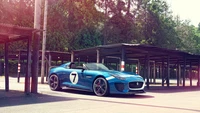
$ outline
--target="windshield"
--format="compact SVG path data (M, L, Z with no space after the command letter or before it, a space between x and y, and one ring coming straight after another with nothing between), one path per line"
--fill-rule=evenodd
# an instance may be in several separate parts
M85 67L90 70L109 70L105 65L98 63L88 63L83 65L85 66Z

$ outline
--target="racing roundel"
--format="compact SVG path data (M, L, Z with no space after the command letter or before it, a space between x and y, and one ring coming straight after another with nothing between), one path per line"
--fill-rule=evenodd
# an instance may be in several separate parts
M74 71L75 72L71 72L70 75L70 80L72 83L73 84L77 84L78 82L78 73Z

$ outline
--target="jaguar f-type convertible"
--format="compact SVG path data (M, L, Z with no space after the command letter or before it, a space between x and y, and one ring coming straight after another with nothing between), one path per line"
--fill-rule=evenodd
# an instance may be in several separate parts
M73 62L69 62L67 63L60 65L62 66L55 67L51 69L48 78L48 82L51 89L52 90L57 91L55 90L59 90L64 87L65 87L83 90L94 92L97 96L105 96L108 94L128 94L145 93L144 89L145 85L144 79L140 76L136 74L129 72L122 72L118 71L110 70L104 65L100 63L88 63L84 64L81 66L76 66Z

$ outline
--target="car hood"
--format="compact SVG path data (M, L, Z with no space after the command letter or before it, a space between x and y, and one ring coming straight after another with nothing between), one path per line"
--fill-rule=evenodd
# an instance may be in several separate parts
M117 75L121 77L140 77L140 76L131 72L123 72L111 70L107 71L109 74Z

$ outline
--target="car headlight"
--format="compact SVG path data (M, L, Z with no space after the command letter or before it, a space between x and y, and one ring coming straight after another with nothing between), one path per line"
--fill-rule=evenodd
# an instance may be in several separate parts
M125 80L127 78L123 77L119 76L120 75L114 75L112 74L110 75L120 80Z

